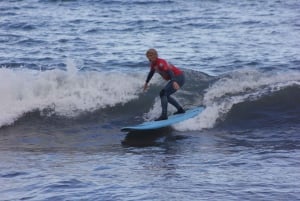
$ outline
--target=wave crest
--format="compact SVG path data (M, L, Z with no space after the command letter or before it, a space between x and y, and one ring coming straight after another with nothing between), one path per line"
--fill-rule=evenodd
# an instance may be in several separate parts
M0 126L12 124L18 118L28 112L36 110L42 111L47 110L47 115L53 114L71 117L79 114L83 111L94 111L101 108L111 107L117 104L123 104L131 100L138 98L138 94L141 92L140 87L144 79L144 75L134 74L125 75L119 72L79 72L72 70L65 71L61 70L41 71L36 71L25 69L19 69L15 70L6 68L0 68L0 79L2 83L0 86L0 93L2 97L0 100L0 110L1 114L0 122Z

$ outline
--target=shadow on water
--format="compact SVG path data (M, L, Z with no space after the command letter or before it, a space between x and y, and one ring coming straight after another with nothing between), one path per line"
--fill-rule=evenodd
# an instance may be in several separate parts
M157 130L141 131L136 131L127 133L127 134L123 141L122 140L122 145L126 147L143 147L154 146L158 146L165 142L166 141L173 140L177 140L183 138L182 136L174 136L172 135L172 131L173 131L171 127L165 127L167 128L155 129Z

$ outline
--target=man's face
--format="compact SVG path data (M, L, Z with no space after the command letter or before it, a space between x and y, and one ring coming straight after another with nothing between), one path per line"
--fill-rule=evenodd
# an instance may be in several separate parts
M157 55L151 52L150 52L146 55L148 59L151 63L152 63L156 61L157 59Z

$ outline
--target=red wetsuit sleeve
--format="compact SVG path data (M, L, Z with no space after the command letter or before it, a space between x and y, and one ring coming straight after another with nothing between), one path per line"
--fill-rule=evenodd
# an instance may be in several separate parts
M178 68L173 65L168 63L166 60L159 58L158 58L155 63L151 63L150 67L150 71L147 77L146 82L148 83L151 79L154 73L156 72L160 74L165 80L174 80L175 76L182 74L182 71Z
M182 71L178 68L173 65L168 63L166 60L162 59L158 59L158 71L165 80L173 80L175 76L179 76L178 75L182 74Z

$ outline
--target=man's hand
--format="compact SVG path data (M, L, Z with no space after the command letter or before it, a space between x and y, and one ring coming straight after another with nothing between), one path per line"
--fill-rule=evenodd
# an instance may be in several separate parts
M143 88L143 92L147 91L148 87L149 89L148 83L145 83Z
M180 88L179 84L175 81L173 83L173 87L176 91L177 90Z

